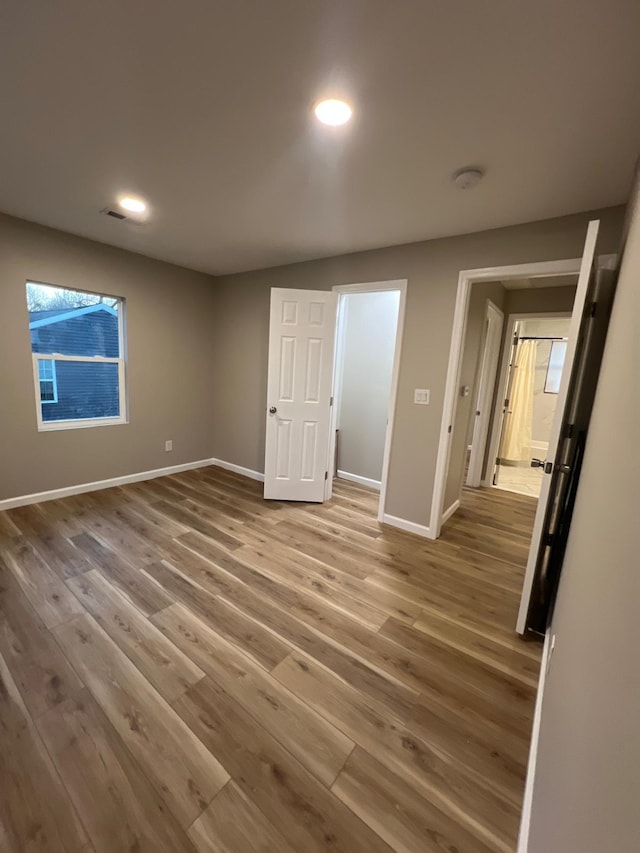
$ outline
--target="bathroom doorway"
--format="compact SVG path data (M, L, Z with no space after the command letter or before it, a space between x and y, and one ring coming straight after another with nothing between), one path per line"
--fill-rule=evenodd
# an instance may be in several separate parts
M509 337L510 355L505 399L500 401L498 451L494 465L492 484L498 488L539 498L542 483L544 462L547 456L548 445L566 352L570 317L533 316L524 318L511 318L512 330Z

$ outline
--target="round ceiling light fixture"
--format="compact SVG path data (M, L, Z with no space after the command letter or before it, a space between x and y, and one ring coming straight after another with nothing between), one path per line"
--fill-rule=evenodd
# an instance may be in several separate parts
M337 99L326 99L317 103L314 109L314 112L317 118L321 123L332 126L339 126L344 124L349 121L352 115L352 109L350 105L344 101Z
M139 198L131 196L123 196L118 199L118 205L123 209L131 213L142 214L146 212L147 208L146 202Z
M465 167L455 172L452 177L452 181L457 188L463 190L473 189L481 180L484 176L484 172L482 169L475 167Z

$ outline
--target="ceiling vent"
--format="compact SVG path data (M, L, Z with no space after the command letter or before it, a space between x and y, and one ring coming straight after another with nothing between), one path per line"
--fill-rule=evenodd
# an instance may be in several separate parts
M132 224L137 225L143 224L146 220L146 214L124 213L110 207L106 207L100 210L100 213L120 221L125 221Z
M105 207L100 211L101 213L119 220L126 220L128 217L124 214L120 212L107 207Z

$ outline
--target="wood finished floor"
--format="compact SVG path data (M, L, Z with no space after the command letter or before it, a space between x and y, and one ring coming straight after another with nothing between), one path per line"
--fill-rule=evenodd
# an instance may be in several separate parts
M436 543L376 523L376 493L338 481L332 501L322 506L263 502L259 484L214 467L146 482L11 510L0 515L0 850L99 853L182 851L216 853L411 852L514 851L516 845L540 649L515 638L513 627L535 505L531 499L496 491L470 491Z

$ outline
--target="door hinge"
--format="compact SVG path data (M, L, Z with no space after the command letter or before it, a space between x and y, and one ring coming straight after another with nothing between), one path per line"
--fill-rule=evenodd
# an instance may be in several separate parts
M548 547L552 545L554 541L554 534L553 534L549 532L545 534L544 541L544 545Z
M568 439L573 437L574 429L574 424L568 423L570 424L566 424L564 432L564 437Z
M447 430L448 434L451 434L452 430L452 425L449 425Z
M325 475L324 477L325 481L328 480L328 471L325 471Z
M334 401L334 397L332 395L330 398L330 407L333 406Z
M597 302L593 301L590 305L589 309L589 313L591 317L594 317L596 313L597 307Z

